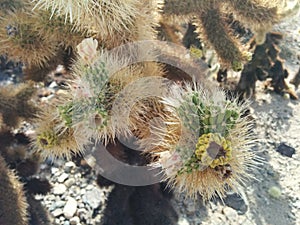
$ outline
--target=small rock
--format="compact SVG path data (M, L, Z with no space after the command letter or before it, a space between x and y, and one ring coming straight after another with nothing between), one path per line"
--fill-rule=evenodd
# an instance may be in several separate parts
M38 193L35 197L35 199L39 201L45 198L44 197L44 196L39 194Z
M298 209L300 209L300 200L299 200L293 203L294 208L295 207Z
M65 204L65 202L63 201L59 201L55 202L56 209L57 208L62 208Z
M283 96L284 99L289 100L290 98L290 94L288 93L284 93Z
M65 185L63 184L56 184L53 188L53 194L57 195L61 195L65 193L67 189Z
M214 218L211 222L211 224L209 225L224 225L224 221L221 220L223 219L218 218ZM200 222L199 224L201 224Z
M74 162L70 161L65 163L65 168L66 172L70 172L72 168L73 169L76 168L76 164Z
M94 186L90 184L86 187L87 190L91 190L95 187Z
M223 210L224 215L231 221L236 221L238 217L238 213L233 209L229 207L225 207Z
M54 81L50 83L52 84L48 85L50 86L48 87L53 89L57 87L58 86L56 82Z
M76 225L80 223L80 218L77 216L74 217L70 219L70 224L72 225Z
M62 183L70 176L66 173L61 174L58 178L58 182L61 183Z
M61 208L65 205L65 202L63 201L54 201L56 202L52 202L51 206L49 208L50 211L52 211L56 209Z
M196 214L195 213L196 209L194 204L188 204L186 210L187 210L187 214L190 215Z
M282 193L281 194L281 189L278 187L274 186L270 188L269 188L268 192L270 196L276 199L279 199L280 198Z
M214 220L219 221L223 221L220 223L218 222L218 224L224 224L226 221L227 223L227 218L222 214L218 212L217 212L213 214L214 216Z
M57 209L55 209L52 213L52 214L54 217L58 217L62 215L63 214L63 210L59 208Z
M98 188L94 187L94 188L86 192L83 196L83 202L88 204L94 209L98 208L101 202L102 200L103 202L103 194Z
M77 215L81 218L79 219L86 220L90 215L88 214L90 213L85 210L87 209L81 208L83 209L78 209Z
M236 193L232 193L234 194L228 194L223 200L226 205L227 206L232 208L238 211L238 214L242 215L246 213L248 208L248 207L245 203L245 202L241 196Z
M55 167L52 167L51 169L51 173L54 175L55 174L59 171L59 169Z
M85 204L81 202L78 206L80 208L85 208Z
M178 225L189 225L189 223L186 218L181 217L178 222Z
M85 189L81 189L80 192L81 195L83 195L87 192L86 191Z
M70 197L69 197L67 202L65 206L64 207L63 212L65 217L68 219L72 218L76 212L77 208L77 202L74 198Z
M64 182L64 184L67 185L65 186L69 188L70 187L76 182L74 178L69 178L69 179Z
M294 148L289 146L284 143L281 143L276 150L278 152L283 155L288 157L292 157L293 154L295 154L295 150Z

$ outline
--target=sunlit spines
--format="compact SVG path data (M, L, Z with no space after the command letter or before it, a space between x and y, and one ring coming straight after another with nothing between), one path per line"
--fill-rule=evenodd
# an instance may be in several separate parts
M39 35L39 31L41 28L37 26L35 19L27 12L21 10L15 11L17 12L12 12L8 15L0 19L0 52L3 54L7 54L8 58L15 61L21 61L29 66L33 65L37 65L42 66L55 54L56 48L56 43L51 42L52 38L48 35L47 37Z
M242 46L237 40L231 33L231 31L226 23L222 18L222 12L217 8L213 8L201 13L199 17L199 21L200 35L203 40L208 42L208 44L212 45L220 59L223 67L231 68L236 71L240 71L243 66L243 62L247 61L246 54L242 52Z
M229 187L237 191L240 185L251 175L248 170L254 165L254 155L250 149L253 144L255 139L250 132L251 124L247 118L242 116L247 104L239 104L236 100L232 102L226 99L224 93L216 88L209 90L197 85L192 86L188 85L185 87L174 87L170 96L164 98L163 102L166 104L171 113L177 115L180 126L177 140L169 141L165 138L170 135L164 127L168 125L172 126L172 121L166 120L164 126L154 126L151 130L158 144L149 150L156 158L152 165L162 167L169 185L173 187L179 192L183 192L191 197L196 198L197 194L201 194L206 201L216 195L223 197ZM178 122L173 124L178 127Z
M225 5L229 7L229 10L233 10L235 18L254 30L264 28L262 27L269 28L280 20L279 16L280 2L278 1L253 0L252 0L234 0L230 1L225 1Z
M65 49L71 46L74 50L78 44L84 39L87 34L87 30L83 29L79 30L76 30L76 27L71 23L69 21L65 22L63 16L57 16L50 18L51 14L49 10L39 10L32 12L32 17L35 17L36 26L40 28L37 32L38 32L40 36L44 37L48 37L50 42L56 43L61 48Z
M60 116L59 109L49 106L40 113L38 118L35 122L36 126L35 130L35 134L32 140L32 145L35 150L40 153L42 157L62 158L61 157L71 158L72 155L79 154L84 150L85 145L89 144L88 138L84 136L83 137L81 133L77 133L73 128L68 126L63 116Z
M73 98L71 101L72 103L71 116L74 120L72 122L72 126L75 130L85 135L89 139L93 139L97 141L101 141L106 144L110 140L115 139L116 127L112 124L110 112L114 98L114 96L120 89L119 84L110 82L110 78L115 72L119 72L117 68L122 68L124 61L121 60L105 51L96 51L97 46L92 39L85 39L78 47L79 55L81 56L73 66L73 79L69 84Z
M73 1L49 0L34 0L35 5L34 10L42 9L51 11L50 17L53 18L59 16L64 19L65 22L69 22L74 25L75 29L79 31L84 30L88 30L90 34L98 34L100 40L104 40L103 43L117 37L123 39L124 31L129 30L136 16L139 12L135 6L140 2L136 0L129 0L125 1L117 0L87 0L81 1L77 0Z

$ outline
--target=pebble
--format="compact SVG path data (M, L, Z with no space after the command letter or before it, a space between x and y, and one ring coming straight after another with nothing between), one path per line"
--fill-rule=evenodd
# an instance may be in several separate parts
M209 225L224 225L224 221L223 221L219 218L214 218L211 222L211 224Z
M56 180L60 183L62 183L70 176L66 173L62 173L58 178L58 180Z
M53 175L57 173L58 171L59 173L59 168L53 167L51 167L51 172Z
M89 184L86 188L86 190L91 190L95 187L94 186L90 184L90 186Z
M102 191L98 188L94 187L94 188L86 192L83 196L83 202L88 204L94 209L98 208L103 200L104 200L104 195ZM89 185L87 188L88 189Z
M293 203L294 208L295 207L298 209L300 209L300 200L299 200Z
M80 208L79 210L78 208L77 214L80 218L80 219L84 220L88 219L89 215L89 214L85 208Z
M87 192L86 191L85 189L81 189L80 192L81 195L83 195Z
M74 162L70 161L65 163L65 168L64 168L66 172L70 172L72 169L76 168L76 164Z
M77 202L74 198L70 197L69 197L67 202L65 206L64 207L63 212L65 217L68 219L72 218L76 212L77 208Z
M272 197L276 199L279 199L281 197L282 193L281 189L279 187L273 186L274 187L270 187L268 190L269 195Z
M56 184L53 188L53 194L57 195L61 195L65 193L67 189L67 187L63 184Z
M189 203L191 204L188 204L186 210L187 208L187 214L189 215L193 215L195 213L196 209L195 205L193 203Z
M224 215L231 221L232 221L232 222L237 220L238 219L238 215L236 211L233 209L229 207L225 207L223 210Z
M74 217L70 219L70 224L72 225L76 225L80 223L80 218L77 216Z
M190 224L186 218L181 217L178 222L178 225L190 225Z
M56 208L61 208L65 205L65 201L59 201L55 202L55 204Z
M236 193L232 194L228 194L223 200L226 205L227 206L236 210L237 210L239 215L245 214L247 211L248 207L245 203L245 202L241 196Z
M54 217L58 217L62 215L63 214L63 210L59 208L57 210L56 208L53 212L52 210L52 214Z
M52 84L49 85L49 88L55 89L54 88L58 87L57 83L54 81L50 83Z
M294 148L289 146L284 143L281 143L276 150L278 152L283 155L288 157L292 157L293 155L294 153L295 155L295 150Z
M75 181L76 182L74 178L70 178L63 183L65 184L67 188L70 188L74 183L75 185Z

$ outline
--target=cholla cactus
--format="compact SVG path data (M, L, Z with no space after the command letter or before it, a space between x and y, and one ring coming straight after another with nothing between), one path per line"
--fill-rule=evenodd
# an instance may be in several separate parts
M66 113L66 109L48 107L41 114L40 112L39 118L35 121L37 125L35 136L33 139L32 144L35 150L40 153L42 157L47 157L51 156L55 158L65 156L66 158L70 158L74 152L74 154L79 153L83 151L83 147L89 143L89 141L86 137L81 135L81 133L77 133L72 127L68 127L69 118Z
M48 107L36 122L37 126L36 136L33 142L36 149L41 150L42 154L46 156L62 157L63 156L70 157L72 153L76 154L84 151L84 147L89 144L91 139L98 141L102 141L106 144L109 140L114 139L116 131L115 127L112 123L110 117L110 110L114 95L118 92L120 88L109 83L109 77L114 70L114 67L121 68L121 62L116 58L110 57L105 51L97 52L97 42L90 38L85 40L77 47L80 57L74 65L72 69L73 79L68 82L70 88L66 94L60 96L58 100L54 103L55 107Z
M279 22L283 17L291 15L293 11L297 11L299 7L299 2L291 9L287 9L283 1L248 0L244 1L240 0L227 1L197 0L182 1L176 0L166 0L164 4L163 11L163 16L173 18L175 17L191 19L195 16L196 17L195 24L199 27L198 31L200 35L201 39L205 41L213 47L216 51L224 68L231 68L236 71L240 71L242 68L242 64L250 59L249 54L242 47L238 40L233 36L231 31L224 20L225 16L227 12L232 12L235 19L240 21L244 25L250 28L256 35L258 43L264 43L265 35L275 23Z
M124 1L120 0L86 0L82 1L78 0L73 1L51 0L35 0L35 5L34 9L42 9L51 11L51 16L48 18L58 16L65 17L65 21L74 24L77 30L86 29L86 28L92 33L99 33L104 40L107 40L108 38L117 34L123 33L124 30L129 30L135 19L138 11L137 8L139 1L135 0Z
M156 141L149 142L141 140L140 142L143 147L154 156L155 161L151 164L156 167L161 167L169 184L180 192L185 192L187 195L195 198L199 192L205 200L209 199L216 194L222 197L228 187L237 190L240 184L245 178L250 176L247 170L253 163L253 154L250 150L254 139L249 132L251 125L247 117L242 117L247 104L238 104L236 100L232 102L226 99L224 92L215 88L208 90L195 84L194 86L188 85L184 88L180 87L172 87L171 95L163 99L163 103L167 105L169 113L165 115L166 122L162 124L153 125L151 130L152 134Z
M38 31L43 29L36 24L36 19L20 9L15 12L13 12L3 18L0 19L0 38L1 42L0 51L3 54L7 54L10 60L20 61L24 62L28 66L34 65L38 65L41 67L55 54L56 50L56 43L52 42L51 34L48 36L41 36Z
M12 127L16 127L22 119L31 119L35 117L35 113L38 111L37 107L33 105L30 101L31 98L35 92L35 90L31 84L20 84L22 85L14 86L12 85L0 88L0 115L2 118L2 123Z
M0 189L0 224L28 225L28 220L27 209L28 205L26 201L25 194L23 190L23 186L18 179L14 172L7 168L6 164L1 155L0 157L0 178L1 182Z

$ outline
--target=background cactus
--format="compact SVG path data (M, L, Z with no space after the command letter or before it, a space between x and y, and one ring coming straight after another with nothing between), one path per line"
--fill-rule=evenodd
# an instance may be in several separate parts
M297 89L300 83L300 67L298 71L296 74L291 82L291 83L295 85L295 86Z
M10 225L14 224L19 225L28 225L28 219L27 208L28 206L23 189L23 186L18 179L14 172L8 169L4 160L1 155L0 158L1 183L0 188L0 220L1 224Z
M237 91L242 94L246 95L248 97L255 93L255 84L257 80L263 81L269 78L271 78L270 86L274 89L275 92L282 94L285 92L289 94L291 98L295 99L299 98L297 96L288 86L285 79L288 77L289 73L284 67L284 62L280 56L280 48L278 47L280 40L284 37L279 33L271 32L266 35L266 39L264 43L260 45L256 45L254 41L255 50L251 61L245 65L245 67L241 74L241 78L237 86Z
M9 126L16 127L19 123L21 118L26 119L30 119L34 118L37 111L37 107L29 101L33 95L35 91L31 84L22 84L17 87L9 86L5 87L1 87L0 92L0 115L1 113L3 123Z
M275 23L279 22L283 17L288 15L290 13L285 13L286 10L282 1L266 1L262 0L258 1L254 0L240 1L202 1L191 0L184 2L185 3L175 0L166 0L162 9L163 15L168 18L184 17L188 19L193 19L193 15L198 19L194 20L199 28L198 33L203 41L211 45L217 53L224 68L231 68L236 71L242 70L242 65L249 60L249 53L247 54L240 44L236 37L234 37L232 30L229 28L224 19L227 12L232 12L234 19L239 21L245 26L250 28L256 35L257 39L260 43L264 42L265 35ZM293 7L297 12L299 3Z

